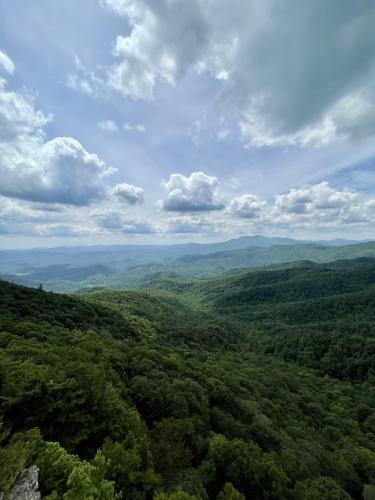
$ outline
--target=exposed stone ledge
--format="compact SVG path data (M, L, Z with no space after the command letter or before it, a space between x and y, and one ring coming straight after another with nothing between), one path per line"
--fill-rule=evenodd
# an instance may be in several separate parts
M7 496L0 492L0 500L41 500L41 495L39 491L38 475L39 469L35 464L26 469L20 474L18 476L14 482L11 492Z

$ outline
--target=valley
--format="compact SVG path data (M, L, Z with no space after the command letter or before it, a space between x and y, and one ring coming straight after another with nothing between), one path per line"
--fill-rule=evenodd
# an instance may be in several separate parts
M230 262L237 264L232 270L196 277L189 266L179 273L181 262L214 261L226 258L226 253L179 256L173 264L142 264L149 274L135 273L123 290L117 289L123 276L113 273L117 287L95 286L81 287L87 277L71 271L79 289L70 294L60 294L0 281L0 412L2 416L0 460L1 470L0 490L8 491L15 474L31 464L38 465L40 488L44 499L79 498L80 487L97 498L203 499L208 498L311 499L371 499L375 474L375 260L368 251L372 244L326 246L315 262L307 259L306 244L263 247L263 267L238 266L237 254L254 255L253 247L230 250ZM299 261L286 263L274 262L269 255L279 254L281 260L297 253ZM41 267L36 282L42 282L46 268ZM101 261L89 266L104 266ZM329 255L340 259L328 261Z

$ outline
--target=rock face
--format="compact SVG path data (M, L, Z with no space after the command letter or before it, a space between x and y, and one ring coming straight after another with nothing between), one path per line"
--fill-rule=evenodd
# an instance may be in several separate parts
M33 465L23 471L16 479L13 485L12 491L6 498L6 500L41 500L41 495L38 490L39 489L38 478L38 474L39 470L36 465Z

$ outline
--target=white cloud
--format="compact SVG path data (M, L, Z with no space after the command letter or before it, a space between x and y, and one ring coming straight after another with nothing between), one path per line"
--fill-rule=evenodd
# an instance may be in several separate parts
M108 166L97 155L90 153L74 138L62 137L46 140L44 127L52 118L37 110L33 99L29 94L7 90L5 80L0 80L0 195L36 202L65 204L83 206L105 198L109 195L110 190L106 183L106 177L114 172L113 168ZM128 190L128 202L138 201L143 193L134 188L133 194ZM114 194L125 197L124 189L119 188Z
M118 2L106 1L106 5L127 18L132 28L130 36L117 36L113 52L118 61L111 69L109 73L109 85L116 90L133 98L149 99L153 97L155 85L159 81L173 84L185 74L190 65L195 64L206 38L205 31L207 24L201 12L201 2L197 0L192 0L188 2L161 2L157 4L146 1L137 2L131 1Z
M98 122L98 127L102 130L108 132L115 132L119 130L117 124L112 120L104 120Z
M233 198L230 203L228 207L229 213L237 217L252 219L260 216L261 209L265 206L265 202L260 200L256 196L249 194L244 194L244 195Z
M18 93L7 90L5 80L0 78L0 143L8 141L12 141L20 137L26 137L33 136L40 138L44 138L43 127L52 120L52 117L44 115L41 111L35 109L34 100L28 93Z
M231 131L227 128L221 128L217 134L217 138L219 141L223 141L224 140L229 136L230 132Z
M13 234L36 235L40 234L38 227L45 227L66 215L61 212L61 208L52 206L27 202L8 198L0 196L0 234L6 234L11 235ZM52 207L53 211L48 210Z
M8 55L4 52L0 50L0 67L2 67L7 73L12 74L13 74L15 70L15 67L14 63Z
M262 99L257 103L255 102L242 112L239 124L243 140L250 146L281 146L286 145L317 146L323 146L339 139L357 139L374 135L375 131L375 91L361 90L347 95L333 104L318 120L292 133L275 134L268 121L263 118Z
M196 147L198 147L200 143L201 136L202 130L202 121L198 119L197 119L192 127L189 128L187 132L188 136L189 136Z
M145 133L147 129L146 129L145 125L141 124L136 124L128 122L124 122L122 126L123 130L124 130L127 132L132 132Z
M66 85L73 90L77 91L92 97L96 97L99 93L104 87L104 80L101 78L94 72L88 69L81 61L77 55L74 55L75 72L69 74L67 78Z
M121 201L131 205L142 203L144 194L142 189L125 183L110 187L106 178L115 171L96 155L87 151L76 139L69 137L58 137L47 140L44 127L53 119L37 109L33 98L27 91L19 92L8 90L5 79L0 79L0 233L5 235L20 234L32 236L82 236L98 234L98 229L89 206L101 207L109 211ZM125 219L122 225L121 233L147 233L152 231L151 226L135 219Z
M39 137L27 137L25 142L16 141L10 144L0 144L0 149L3 153L0 163L0 171L2 178L0 193L7 196L32 201L81 205L86 205L105 196L105 190L102 179L112 171L94 154L88 153L79 142L72 138L60 137L43 143Z
M130 35L117 37L114 48L115 61L108 73L108 85L128 97L147 99L153 98L158 84L166 83L174 85L189 72L207 73L220 82L219 97L224 108L236 111L243 141L249 146L279 146L284 145L321 146L340 139L347 140L373 136L375 132L375 89L373 84L375 76L375 29L375 7L370 1L364 6L356 3L343 10L341 0L324 1L318 0L312 4L295 0L287 5L269 0L260 1L226 0L192 0L188 2L163 0L102 0L103 5L127 19L130 26Z
M134 205L143 203L144 199L144 189L125 183L122 183L115 186L112 190L112 194L120 200L125 202L130 205Z
M35 226L35 234L42 236L51 236L74 237L83 237L92 235L96 232L91 228L86 226L80 225L69 224L59 223L39 225Z
M137 13L137 8L136 4L132 1L126 0L100 0L101 6L105 7L119 15L125 17L134 18Z
M160 201L161 208L167 211L176 212L196 212L203 211L220 210L224 208L224 203L217 193L219 183L217 178L209 176L202 172L194 172L189 177L176 173L171 175L168 181L163 183L164 187L167 191L164 199Z
M308 213L314 210L327 210L334 209L336 210L359 200L359 194L347 189L341 191L331 188L327 182L323 182L313 185L307 185L291 189L288 193L279 195L276 199L275 203L276 207L284 211L297 214Z
M318 227L321 226L337 226L349 224L366 224L375 220L375 199L367 199L362 196L358 192L347 189L340 190L330 187L326 181L321 183L312 185L306 185L294 188L287 192L276 197L274 205L269 214L269 222L285 224L289 224L297 226L301 225Z
M359 192L345 189L335 189L326 182L311 184L293 188L286 193L276 196L274 202L266 203L250 193L233 198L225 211L209 213L206 218L199 215L187 214L166 218L161 225L161 231L166 233L201 234L211 234L232 235L261 233L277 235L286 230L290 232L301 230L307 235L311 231L320 231L331 230L338 234L346 235L349 228L351 232L366 232L375 222L375 198L367 197Z
M146 133L147 130L145 124L138 123L124 122L121 127L125 132L134 132L142 134ZM102 130L108 132L118 132L120 129L118 125L115 121L110 119L106 120L98 121L98 127Z
M246 109L241 112L241 116L239 124L241 136L246 145L257 147L269 146L273 147L286 145L317 146L322 146L329 143L337 137L336 127L331 117L327 116L316 124L304 128L293 133L283 133L275 134L267 119L264 118L263 114L262 105L263 99L260 99L257 105L256 100Z

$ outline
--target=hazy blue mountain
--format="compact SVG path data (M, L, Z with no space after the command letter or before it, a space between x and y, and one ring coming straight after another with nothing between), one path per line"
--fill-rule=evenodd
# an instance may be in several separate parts
M303 244L308 242L287 238L256 236L245 236L216 243L193 243L169 245L103 245L45 248L39 248L24 250L0 250L0 270L26 270L31 267L43 267L58 264L71 264L77 267L80 264L90 264L109 263L123 265L134 265L149 262L162 262L171 258L175 259L184 255L197 254L208 254L225 251L243 249L251 246L266 247ZM350 244L356 242L348 240L333 240L319 243L326 246Z
M375 257L375 242L341 244L343 240L333 240L325 244L299 241L286 238L270 238L259 236L246 236L218 243L202 244L193 243L177 245L122 245L79 247L66 247L0 252L0 277L14 282L30 286L36 286L41 282L47 289L66 292L88 287L106 286L121 289L143 287L142 283L152 273L175 273L184 277L205 278L219 276L240 268L274 265L304 260L315 262L327 262L342 259L365 257Z

